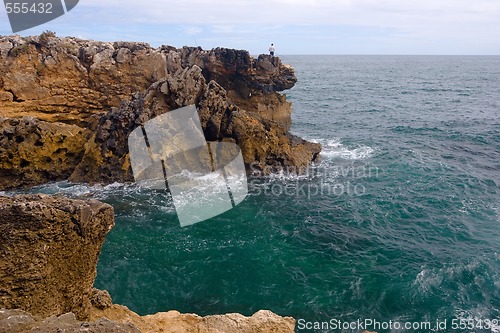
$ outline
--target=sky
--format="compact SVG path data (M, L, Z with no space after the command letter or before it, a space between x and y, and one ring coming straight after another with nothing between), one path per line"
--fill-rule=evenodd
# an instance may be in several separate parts
M155 0L81 0L75 8L63 16L37 27L20 32L22 36L37 35L46 30L54 31L59 36L67 36L106 41L138 41L149 42L152 46L169 45L178 47L187 46L200 46L205 49L224 47L249 50L251 54L267 53L270 44L274 42L277 55L314 54L386 54L417 55L425 54L438 55L500 55L500 0L243 0ZM5 8L0 6L0 35L12 34Z

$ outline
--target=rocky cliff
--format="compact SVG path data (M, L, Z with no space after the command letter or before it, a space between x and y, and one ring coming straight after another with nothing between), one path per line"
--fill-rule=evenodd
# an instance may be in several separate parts
M270 171L282 167L302 169L317 158L321 146L293 137L289 132L291 120L291 104L279 92L293 87L297 79L292 68L282 64L279 58L262 55L255 59L246 51L217 48L209 51L185 47L181 49L165 46L155 49L144 43L117 42L111 43L56 37L49 32L38 36L24 38L17 36L0 37L0 120L0 177L5 179L0 183L0 188L28 186L71 177L73 181L92 182L106 182L131 180L127 147L123 144L129 132L152 117L191 103L197 106L207 140L223 140L235 142L242 148L244 160L247 166L253 165L253 169ZM66 137L61 141L52 139L52 133ZM56 172L50 162L54 160L58 167Z
M94 200L84 201L56 198L40 195L0 197L0 308L23 309L36 316L45 317L71 312L81 319L90 318L92 288L96 273L96 265L106 234L114 226L114 215L112 207Z
M92 289L99 254L106 235L114 224L112 207L94 200L86 201L68 199L43 195L28 195L9 197L0 196L0 333L33 332L92 332L149 333L164 332L187 333L211 333L294 332L295 322L293 318L277 316L269 311L260 311L250 317L234 314L201 317L193 314L183 314L173 311L141 317L124 306L113 304L108 292Z

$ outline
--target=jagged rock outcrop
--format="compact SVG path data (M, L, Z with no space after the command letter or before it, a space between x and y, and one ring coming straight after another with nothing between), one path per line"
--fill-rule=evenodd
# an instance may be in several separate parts
M91 115L105 113L112 107L118 107L121 101L129 99L131 94L144 91L153 83L180 70L196 65L201 68L207 81L215 80L235 98L233 102L237 104L253 95L267 94L272 96L276 92L291 88L297 80L292 67L282 65L280 59L264 56L254 60L247 51L218 48L208 51L199 48L187 47L179 49L168 46L153 48L145 43L117 42L113 43L92 41L75 38L59 38L43 35L24 38L16 35L0 37L0 104L3 116L18 117L28 114L47 121L60 121L68 123L87 124ZM262 107L246 110L264 113ZM270 115L275 111L271 106L267 110ZM284 107L291 111L291 106L287 103Z
M154 333L159 332L192 333L207 333L294 332L295 320L289 317L281 317L269 311L260 311L250 317L234 314L201 317L194 314L181 314L175 310L141 317L124 306L113 304L109 293L92 288L99 254L105 237L114 224L112 207L94 200L82 201L44 195L24 195L11 197L0 196L0 333L35 332L79 332Z
M35 316L45 318L53 315L57 316L72 311L78 319L85 320L90 317L92 289L96 273L96 265L106 234L114 226L114 215L112 206L94 200L84 201L53 197L42 195L27 195L10 197L0 196L0 308L21 309L29 312Z
M34 117L40 121L25 130L6 119L1 126L7 128L0 146L0 157L8 156L6 162L0 165L0 189L33 185L69 178L74 181L95 183L132 180L126 141L128 134L136 127L155 116L192 103L197 106L207 140L222 140L235 142L242 148L244 161L248 170L269 173L276 169L301 170L318 157L320 146L294 137L288 132L291 124L291 105L279 91L293 87L297 79L292 68L282 64L279 58L262 55L255 59L246 51L217 48L209 51L186 47L179 49L167 46L153 48L144 43L117 42L111 43L82 40L75 38L58 38L45 33L39 36L23 38L19 36L0 37L0 116L8 118ZM52 127L46 123L57 123L55 131L70 130L59 123L78 126L77 134L59 147L52 142L43 149L35 145L32 150L41 160L30 161L12 152L19 145L23 150L40 140L28 140L17 146L8 132L13 127L20 131L24 131L34 139L50 132L37 129ZM50 164L55 160L57 168Z
M170 333L253 333L257 332L268 333L290 333L294 332L295 326L295 319L291 317L281 317L268 310L261 310L248 317L236 313L232 313L223 315L211 315L203 317L193 314L183 314L177 311L173 310L166 312L161 312L150 315L140 316L123 305L112 304L111 299L106 292L96 290L95 294L100 296L94 298L94 306L92 310L91 317L92 321L104 318L109 319L116 323L131 325L138 328L143 333L155 333L159 332ZM97 304L101 305L105 302L106 306L96 306Z
M268 172L273 170L265 169L267 165L280 165L291 168L296 167L305 168L317 152L315 145L292 137L284 128L269 121L258 121L246 112L228 101L225 90L215 80L207 83L199 66L195 65L155 83L144 93L134 94L131 101L123 102L119 109L114 109L102 117L93 137L87 144L84 158L70 178L71 181L92 183L97 182L103 183L133 181L128 152L127 139L132 130L149 120L168 111L192 104L198 105L198 112L206 138L210 141L233 141L241 147L244 161L251 165L252 170L264 170Z

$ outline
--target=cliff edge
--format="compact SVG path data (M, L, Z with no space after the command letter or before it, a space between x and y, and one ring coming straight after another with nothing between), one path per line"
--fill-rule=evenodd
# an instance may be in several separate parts
M44 195L20 195L12 197L0 196L0 333L33 332L91 332L154 333L158 332L197 333L204 332L209 333L294 332L295 320L289 317L281 317L269 311L260 311L248 318L238 314L217 315L204 317L172 311L141 317L124 306L113 304L108 293L93 288L98 258L107 233L114 225L113 207L94 200L82 201Z
M255 59L246 51L219 48L208 50L186 47L179 49L168 46L153 48L145 43L117 42L111 43L69 38L58 38L51 32L32 37L0 36L0 133L4 133L0 141L0 189L35 185L69 178L77 182L100 183L132 180L126 137L134 128L155 116L189 104L196 104L206 139L236 142L241 148L248 171L267 173L283 168L300 172L319 156L320 146L289 134L292 106L280 92L293 87L297 80L292 67L282 64L279 58L263 55Z

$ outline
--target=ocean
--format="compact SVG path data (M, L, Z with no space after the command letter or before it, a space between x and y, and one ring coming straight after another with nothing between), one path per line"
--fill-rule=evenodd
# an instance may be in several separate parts
M60 193L79 198L96 198L115 206L116 226L108 235L99 261L96 287L109 291L115 303L123 304L140 314L149 314L172 309L204 315L234 312L250 315L263 308L298 319L297 332L360 332L365 329L381 332L500 332L500 56L286 56L281 59L294 67L299 80L295 87L285 93L294 106L292 133L323 145L322 159L303 176L281 174L249 178L249 196L236 208L210 220L185 228L180 227L170 198L163 193L128 184L116 184L93 187L62 182L38 187L33 192Z

